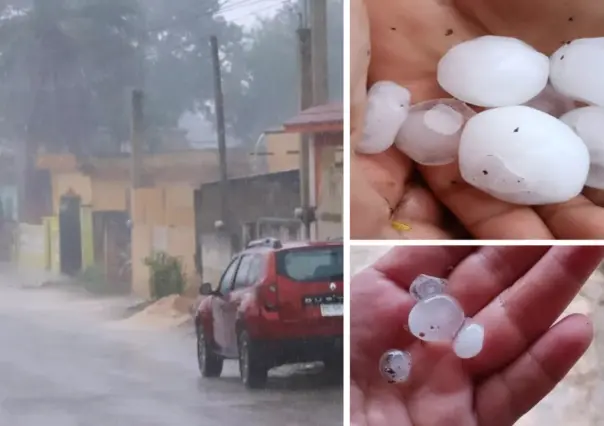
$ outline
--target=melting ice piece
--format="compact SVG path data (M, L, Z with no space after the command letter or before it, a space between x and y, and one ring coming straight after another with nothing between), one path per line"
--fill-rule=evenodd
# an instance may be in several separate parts
M391 81L379 81L372 86L368 93L365 120L365 125L362 139L355 148L356 152L368 154L375 154L380 153L388 149L394 142L396 134L407 117L410 104L410 100L411 96L408 90Z
M444 294L438 294L436 295L419 301L412 309L408 318L408 324L410 332L421 340L432 342L449 342L453 340L456 334L463 324L465 316L463 310L457 301L451 296Z
M410 287L410 292L413 297L418 300L426 299L435 295L444 293L445 288L446 284L446 280L441 278L434 277L422 274L415 278Z
M472 109L463 102L456 99L437 99L416 104L411 107L407 118L396 135L395 144L397 148L419 164L428 165L442 165L454 162L457 157L460 136L463 127L467 120L476 114Z
M578 39L564 45L550 56L550 81L555 90L572 99L595 105L604 106L604 87L601 77L604 73L604 37L590 38Z
M572 128L584 142L589 152L590 158L590 168L587 180L586 185L593 188L604 189L604 108L600 107L590 106L573 110L559 118Z
M484 341L484 330L483 326L468 318L467 318L462 327L457 334L453 342L453 349L455 353L459 358L466 359L472 358L479 354L482 349Z
M555 117L560 117L564 114L576 108L576 104L575 101L555 91L555 90L549 83L542 92L534 98L523 105L525 105L549 114Z
M384 353L380 359L379 364L380 374L391 383L399 382L403 382L407 380L410 374L411 366L411 356L408 352L392 349Z
M451 49L440 59L437 70L437 79L440 86L454 97L471 104L486 107L497 107L523 104L538 95L546 86L550 69L548 57L539 52L529 45L515 38L498 36L484 36L458 44Z
M486 110L476 115L468 121L462 132L459 150L459 164L462 177L468 183L497 198L511 203L533 205L566 202L580 193L586 181L589 169L589 153L584 143L571 128L553 116L526 106L512 106Z

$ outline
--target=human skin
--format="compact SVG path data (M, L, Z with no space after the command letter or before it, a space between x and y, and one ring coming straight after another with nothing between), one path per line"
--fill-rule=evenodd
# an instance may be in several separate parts
M386 0L351 0L351 190L350 201L351 239L437 239L460 238L497 239L604 239L604 199L601 191L588 190L566 203L536 207L514 205L495 199L463 182L456 164L434 167L418 166L394 148L377 155L354 154L354 148L362 136L367 88L376 81L385 80L393 81L409 89L414 103L430 99L449 97L436 83L436 69L438 61L450 47L462 41L488 34L519 37L545 54L551 54L565 41L578 38L604 36L604 3L593 0ZM394 220L410 226L411 230L399 231L391 227Z
M510 426L551 391L587 349L593 338L592 324L585 315L571 315L553 325L600 262L604 253L604 247L572 247L514 246L502 247L396 247L371 266L351 279L350 322L351 426ZM485 339L482 351L473 359L461 360L451 351L450 346L418 341L405 327L408 315L415 301L408 292L411 282L419 273L448 278L447 292L459 301L466 314L485 327ZM378 371L380 356L389 349L407 350L412 356L411 374L407 382L391 384Z

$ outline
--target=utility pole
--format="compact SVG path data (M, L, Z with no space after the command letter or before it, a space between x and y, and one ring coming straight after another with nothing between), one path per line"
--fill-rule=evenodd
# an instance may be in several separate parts
M327 0L305 0L309 2L308 8L309 12L309 20L311 32L312 72L313 78L313 106L325 104L329 99L328 76L328 48L327 25Z
M311 30L307 28L301 28L297 29L299 53L300 81L300 106L302 111L309 108L313 105L313 73L312 60L311 37ZM300 159L300 186L302 214L302 220L304 228L304 238L311 240L311 225L312 221L310 201L310 137L307 133L301 134Z
M143 154L144 122L143 109L144 95L142 90L135 89L132 93L132 106L131 129L131 185L133 190L143 186Z
M224 113L224 101L222 88L221 71L218 42L216 36L210 36L210 44L213 67L216 125L219 154L220 180L221 206L221 215L224 226L230 241L232 255L239 250L239 241L238 234L234 231L232 217L230 209L229 188L229 183L227 167L226 135Z

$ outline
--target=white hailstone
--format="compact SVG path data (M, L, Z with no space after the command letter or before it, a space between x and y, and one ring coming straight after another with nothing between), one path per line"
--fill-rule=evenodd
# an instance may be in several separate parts
M388 149L393 144L397 133L403 123L407 117L410 104L411 95L409 91L393 82L387 81L381 81L374 84L369 90L367 100L363 137L356 147L356 152L367 154L375 154L380 153Z
M472 358L479 354L483 347L484 341L484 327L468 318L466 320L453 341L453 349L455 353L459 358L466 359Z
M595 38L578 39L564 45L550 56L550 80L555 90L564 95L575 100L604 107L604 86L601 81L604 74L604 37Z
M589 168L589 153L584 143L571 128L555 117L526 106L510 106L483 111L468 121L461 135L459 158L460 171L464 180L470 184L497 198L507 202L526 205L538 205L565 202L579 194L584 186Z
M442 165L454 162L457 156L460 135L463 127L467 120L477 113L461 101L454 99L438 99L419 103L412 106L409 111L409 115L397 134L395 141L396 147L417 163L424 165Z
M523 104L538 95L546 86L549 74L549 58L529 45L515 38L498 36L484 36L458 44L451 49L440 59L437 70L437 79L440 86L454 97L470 104L485 107L496 107Z
M542 92L534 98L523 105L525 105L549 114L555 117L559 117L568 112L576 108L575 101L555 91L555 90L549 83Z
M435 295L444 293L445 288L446 284L446 280L441 278L434 277L423 274L421 274L413 280L410 286L410 292L413 297L418 300L426 299Z
M464 314L463 310L457 301L451 296L444 294L440 294L429 298L421 300L412 308L408 318L408 324L410 332L415 336L422 340L430 342L451 342L462 325L464 321Z
M407 380L410 374L411 368L411 355L407 352L401 351L396 349L392 349L385 352L379 360L379 368L382 376L391 383L403 382Z
M572 128L584 142L589 152L590 160L590 168L586 183L586 186L599 189L604 189L604 108L592 106L588 106L571 111L559 118Z

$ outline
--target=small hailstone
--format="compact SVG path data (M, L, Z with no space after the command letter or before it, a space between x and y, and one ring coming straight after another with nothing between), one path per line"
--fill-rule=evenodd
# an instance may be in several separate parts
M418 300L426 299L435 295L444 293L446 282L447 281L443 279L422 274L415 278L410 287L410 292L415 299Z
M408 325L411 333L422 340L430 342L451 342L462 325L464 321L464 314L463 310L457 301L451 296L444 294L440 294L421 300L412 308L408 318Z
M604 74L604 38L600 38L592 38L578 39L562 46L550 58L550 81L555 90L564 95L575 100L604 107L604 86L601 81Z
M549 74L549 58L529 45L515 38L498 36L484 36L458 44L451 49L440 59L437 70L437 79L440 86L454 97L470 104L485 107L497 107L523 104L538 95L546 86Z
M482 349L484 341L484 330L483 326L467 318L462 327L457 334L453 342L453 349L455 353L459 358L466 359L472 358L479 354Z
M537 205L566 202L580 193L586 181L589 168L589 154L585 145L572 129L561 121L550 115L526 106L510 106L483 111L468 121L461 135L459 154L459 164L462 177L468 183L497 198L511 203L527 205Z
M555 117L559 117L568 112L576 108L575 101L555 91L549 83L542 92L534 98L524 104L525 105L549 114Z
M365 120L365 125L362 139L355 148L356 152L367 154L375 154L380 153L388 149L393 144L397 133L403 123L407 117L410 104L410 100L411 96L409 91L393 82L387 81L381 81L374 84L370 89L368 93Z
M442 165L454 162L457 156L459 140L463 126L467 120L476 114L471 108L461 101L454 99L439 99L419 103L414 105L410 108L408 117L398 132L395 141L396 147L417 163L425 165Z
M559 118L572 128L584 142L590 154L590 167L587 179L586 186L598 189L604 189L604 108L592 106L588 106L571 111Z
M409 378L411 367L411 356L408 352L392 349L384 353L380 359L379 364L380 374L391 383L404 382Z

